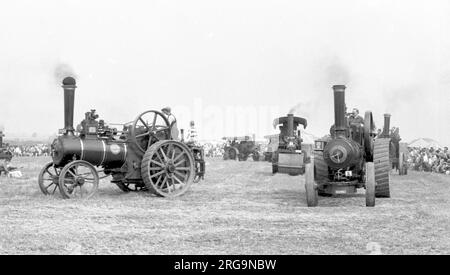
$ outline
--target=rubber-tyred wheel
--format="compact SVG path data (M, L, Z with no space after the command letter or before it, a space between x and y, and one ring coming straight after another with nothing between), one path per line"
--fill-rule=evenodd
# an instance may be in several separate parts
M150 192L156 195L166 197L175 197L184 194L189 188L192 183L195 176L195 167L194 158L189 148L184 144L180 142L172 140L163 140L155 143L149 147L144 156L141 166L141 173L144 183Z
M99 179L98 173L96 169L93 165L88 162L81 160L77 160L69 163L62 168L59 179L59 186L60 192L63 197L67 199L72 198L82 198L86 199L91 197L95 194L98 189Z
M58 182L61 169L54 166L53 162L49 162L42 168L39 174L38 179L38 183L41 191L46 195L53 195L55 194L57 189L58 189Z
M169 121L165 115L161 112L154 110L149 110L142 113L134 120L132 125L130 129L130 137L137 147L142 153L146 152L148 146L160 140L166 140L171 138L170 127Z

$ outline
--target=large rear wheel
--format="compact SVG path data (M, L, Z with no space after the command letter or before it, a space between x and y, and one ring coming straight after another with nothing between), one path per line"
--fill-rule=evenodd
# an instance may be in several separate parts
M383 198L390 198L389 175L390 168L389 157L389 150L390 138L379 138L374 140L374 149L373 153L375 173L375 180L376 184L375 193L376 197Z
M195 176L195 170L194 159L190 150L186 145L180 142L172 140L166 140L162 141L158 141L149 147L144 156L141 166L141 172L144 183L150 192L158 196L167 197L175 197L184 194L189 188Z

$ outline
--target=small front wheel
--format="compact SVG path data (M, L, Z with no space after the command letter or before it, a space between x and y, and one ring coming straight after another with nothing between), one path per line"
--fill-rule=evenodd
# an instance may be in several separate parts
M62 196L67 199L74 198L89 198L93 196L98 189L99 179L98 173L96 169L93 165L88 162L81 160L77 160L69 163L62 169L59 179L59 183L60 191Z
M58 188L58 183L60 172L61 169L54 166L53 162L48 162L42 169L39 174L38 178L38 182L40 190L46 195L54 195L56 191Z

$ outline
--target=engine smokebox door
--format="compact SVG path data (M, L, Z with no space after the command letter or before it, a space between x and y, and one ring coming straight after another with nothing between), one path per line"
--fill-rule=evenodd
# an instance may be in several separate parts
M298 175L303 174L305 170L304 161L304 154L302 153L284 153L280 152L278 158L278 173L285 173L291 175Z

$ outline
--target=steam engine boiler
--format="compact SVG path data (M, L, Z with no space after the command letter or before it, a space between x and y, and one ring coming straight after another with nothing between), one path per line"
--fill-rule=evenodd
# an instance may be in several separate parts
M278 118L273 121L273 126L275 127L279 125L279 131L280 129L278 148L272 155L272 174L281 173L289 174L293 176L305 173L305 164L310 161L310 157L304 149L303 151L301 143L302 141L300 130L297 130L298 126L302 124L305 129L307 125L307 121L305 118L297 117L292 114L288 114L287 116Z
M170 197L178 196L186 192L195 178L204 174L204 165L199 165L203 160L194 155L194 150L184 143L178 140L176 125L176 120L170 124L166 113L154 110L150 110L142 113L132 122L120 125L124 128L120 131L105 124L94 110L86 111L84 120L75 128L73 127L74 101L76 82L74 78L68 77L63 80L64 98L64 129L60 130L60 135L52 142L52 161L44 166L39 175L38 181L41 191L45 194L54 194L58 188L63 198L90 197L97 191L100 178L111 176L114 183L124 192L146 190L157 196ZM199 171L196 167L202 167L203 171ZM202 159L204 154L199 154Z
M389 197L389 139L383 138L376 138L376 132L371 111L365 111L364 120L351 117L346 113L345 96L345 85L334 85L333 89L334 93L334 109L335 123L331 128L329 137L315 141L314 156L314 184L306 185L308 206L317 206L317 195L327 196L356 193L357 188L366 188L366 206L375 206L375 197Z

